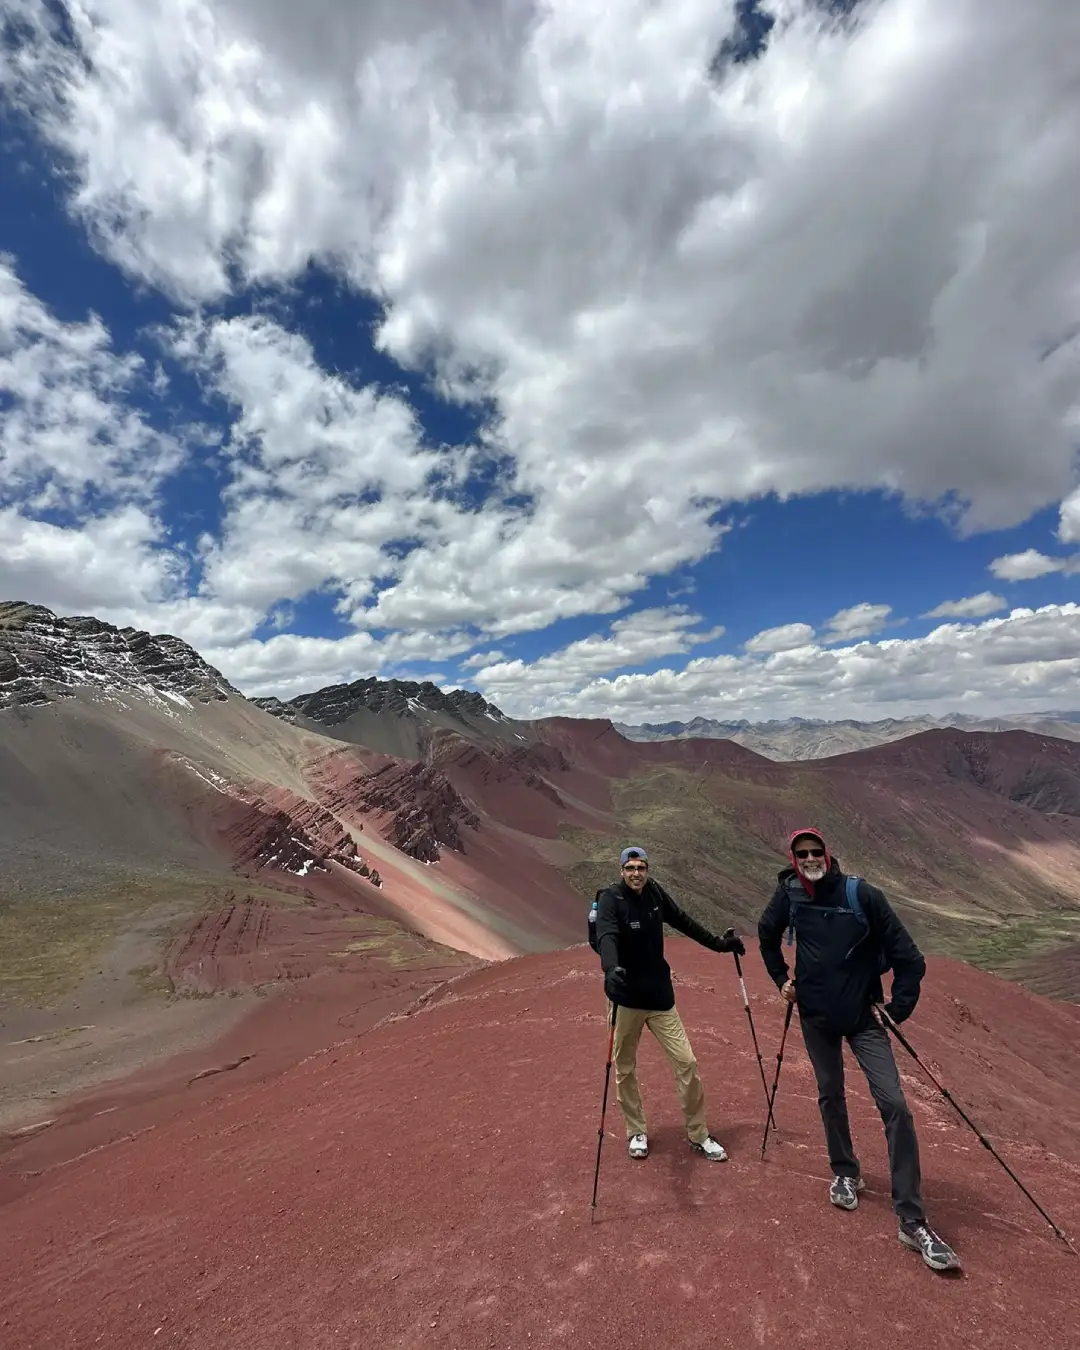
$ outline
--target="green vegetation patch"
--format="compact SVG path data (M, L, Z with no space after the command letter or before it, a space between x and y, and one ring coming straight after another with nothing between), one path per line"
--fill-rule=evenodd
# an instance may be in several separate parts
M1053 952L1080 939L1080 911L1064 911L1053 915L1007 918L991 932L966 935L956 941L954 954L960 959L981 968L1003 973L1016 962Z
M16 901L0 896L0 1008L48 1006L77 988L83 979L102 969L118 939L134 935L143 961L126 970L118 966L115 973L132 978L134 996L152 997L171 993L171 985L159 962L145 962L149 949L163 952L170 939L197 914L224 904L227 896L243 887L245 893L280 904L304 903L303 899L265 888L247 886L241 878L125 872L106 882L98 878L83 892L65 896L21 894Z
M464 959L461 953L431 941L409 930L392 920L357 915L353 925L365 931L362 936L350 941L343 948L327 953L331 957L341 959L360 954L374 955L392 967L405 968L430 964L432 953L445 955L448 960Z

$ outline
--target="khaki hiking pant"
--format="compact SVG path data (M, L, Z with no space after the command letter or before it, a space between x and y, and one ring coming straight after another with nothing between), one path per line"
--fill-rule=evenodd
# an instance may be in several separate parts
M637 1052L642 1033L646 1026L661 1046L672 1068L689 1139L695 1143L703 1143L708 1136L705 1108L705 1095L696 1060L677 1009L662 1012L641 1010L620 1006L617 1014L613 1052L617 1099L629 1139L635 1135L647 1133L643 1105L636 1070ZM607 1018L610 1026L611 1004L607 1002Z

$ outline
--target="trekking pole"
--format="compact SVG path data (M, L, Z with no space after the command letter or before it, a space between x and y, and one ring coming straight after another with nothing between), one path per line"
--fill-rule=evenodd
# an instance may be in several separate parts
M762 1082L768 1107L768 1118L767 1125L770 1121L773 1128L777 1128L772 1109L772 1102L769 1096L769 1091L764 1068L763 1060L759 1047L742 971L740 958L737 951L733 953L744 1006L749 1022L754 1049L758 1063ZM724 936L732 935L734 930L730 928Z
M919 1057L888 1012L883 1007L878 1010L882 1024L889 1029L905 1049L972 1130L986 1149L991 1153L1051 1227L1058 1238L1062 1240L1076 1256L1080 1254L1061 1228L1054 1222L996 1151L991 1143L972 1121L948 1091Z
M769 1098L769 1116L766 1121L761 1150L761 1160L764 1160L767 1139L770 1121L772 1117L772 1105L775 1100L783 1057L784 1047L794 1008L794 1003L788 1002L780 1048L776 1057L777 1061L777 1067L771 1094Z
M611 1067L613 1055L613 1047L618 1005L612 1002L609 1037L602 1109L598 1134L598 1141L591 1208L590 1223L594 1219L595 1212L599 1170L601 1151L604 1134L604 1125Z

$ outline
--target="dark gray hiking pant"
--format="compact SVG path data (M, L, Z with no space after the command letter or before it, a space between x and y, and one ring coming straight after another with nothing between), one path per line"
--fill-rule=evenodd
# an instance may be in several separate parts
M887 1032L879 1024L846 1038L865 1075L885 1128L891 1171L893 1208L900 1219L909 1223L925 1223L925 1214L921 1194L921 1173L918 1143L911 1112L905 1099ZM844 1088L843 1038L801 1020L803 1039L817 1079L819 1105L833 1174L857 1179L861 1171L853 1148Z

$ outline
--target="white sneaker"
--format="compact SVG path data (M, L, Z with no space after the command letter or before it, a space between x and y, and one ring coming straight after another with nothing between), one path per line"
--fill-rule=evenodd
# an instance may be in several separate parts
M691 1142L691 1147L696 1151L701 1153L711 1161L727 1161L727 1154L721 1144L710 1136L701 1143Z
M631 1158L640 1159L647 1157L648 1153L648 1147L647 1136L642 1133L632 1136L629 1142L629 1153Z

